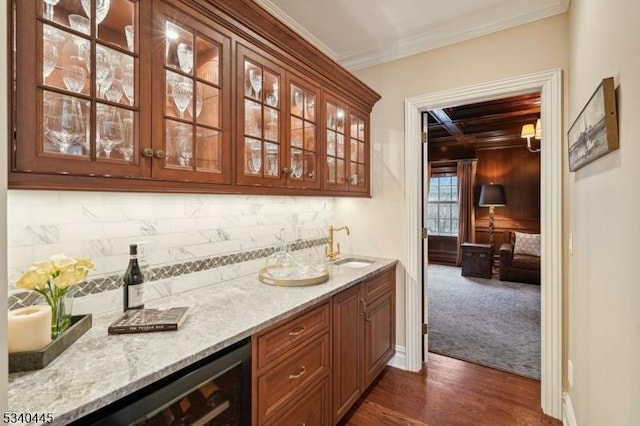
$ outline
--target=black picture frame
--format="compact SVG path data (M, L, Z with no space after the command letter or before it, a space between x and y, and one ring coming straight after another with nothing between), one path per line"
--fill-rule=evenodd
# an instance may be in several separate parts
M610 152L619 149L616 102L613 76L603 79L568 131L568 158L570 171L574 172Z

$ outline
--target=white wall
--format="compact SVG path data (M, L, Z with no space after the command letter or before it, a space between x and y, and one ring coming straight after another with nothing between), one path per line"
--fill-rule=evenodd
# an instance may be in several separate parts
M374 108L371 121L372 159L372 199L341 199L336 201L335 217L337 223L350 225L352 232L351 237L342 239L344 251L395 258L405 261L404 182L404 98L452 89L555 68L567 69L568 58L568 17L564 14L457 44L359 71L356 76L383 96ZM404 271L399 267L397 308L398 326L398 345L405 346L405 328Z
M636 0L572 0L570 12L569 126L603 78L613 76L617 94L620 149L569 175L569 210L568 231L573 233L574 254L569 258L569 317L568 356L574 366L574 386L568 389L579 426L600 425L640 425L640 290L638 242L640 238L640 166L640 51L639 47L640 33L640 3Z

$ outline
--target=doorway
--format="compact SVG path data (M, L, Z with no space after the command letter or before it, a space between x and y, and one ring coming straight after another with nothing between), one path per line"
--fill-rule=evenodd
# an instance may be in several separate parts
M479 102L536 91L541 93L541 119L544 124L545 146L541 153L541 197L542 263L541 275L542 303L541 313L542 343L541 376L541 405L544 413L560 419L562 414L561 331L562 243L562 155L561 70L557 69L436 93L423 95L405 99L405 198L406 254L405 277L406 369L418 372L422 366L422 346L429 343L422 333L422 282L428 296L428 276L423 264L421 221L422 199L421 187L422 175L421 113L427 110L468 103Z
M535 127L540 115L540 92L524 94L469 104L452 105L423 113L423 128L427 135L428 163L423 162L425 180L423 184L423 221L428 234L423 249L428 267L429 283L428 316L428 348L430 352L480 364L534 379L540 379L540 218L540 140L533 140L530 147L521 136L523 128ZM506 256L513 251L512 236L522 233L515 246L522 251L522 241L529 237L531 249L538 254Z

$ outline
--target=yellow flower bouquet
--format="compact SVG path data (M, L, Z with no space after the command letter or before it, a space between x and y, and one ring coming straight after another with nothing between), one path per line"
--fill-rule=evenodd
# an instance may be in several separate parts
M52 309L52 336L55 337L68 328L71 323L70 312L65 312L64 300L70 286L78 284L85 279L89 271L95 268L91 258L68 257L62 254L52 256L47 260L34 262L28 270L19 279L15 285L19 288L36 291L43 296Z

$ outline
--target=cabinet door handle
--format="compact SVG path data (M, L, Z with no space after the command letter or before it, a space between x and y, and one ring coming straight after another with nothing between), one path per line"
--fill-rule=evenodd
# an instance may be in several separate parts
M285 176L291 173L292 169L287 167L283 168L282 171L283 175L285 175Z
M149 148L145 148L143 151L143 156L147 158L152 158L154 154L153 149Z
M360 316L365 316L365 314L367 307L365 300L362 298L360 298L360 302L362 307L362 309L360 313Z
M291 336L291 337L300 335L305 331L305 327L303 326L302 326L297 329L297 330L289 332L289 336Z
M304 366L302 366L300 371L296 374L293 374L289 375L289 379L297 379L299 378L306 373L306 367Z
M160 150L156 150L155 153L155 157L159 159L163 159L165 156L165 155L164 151Z

